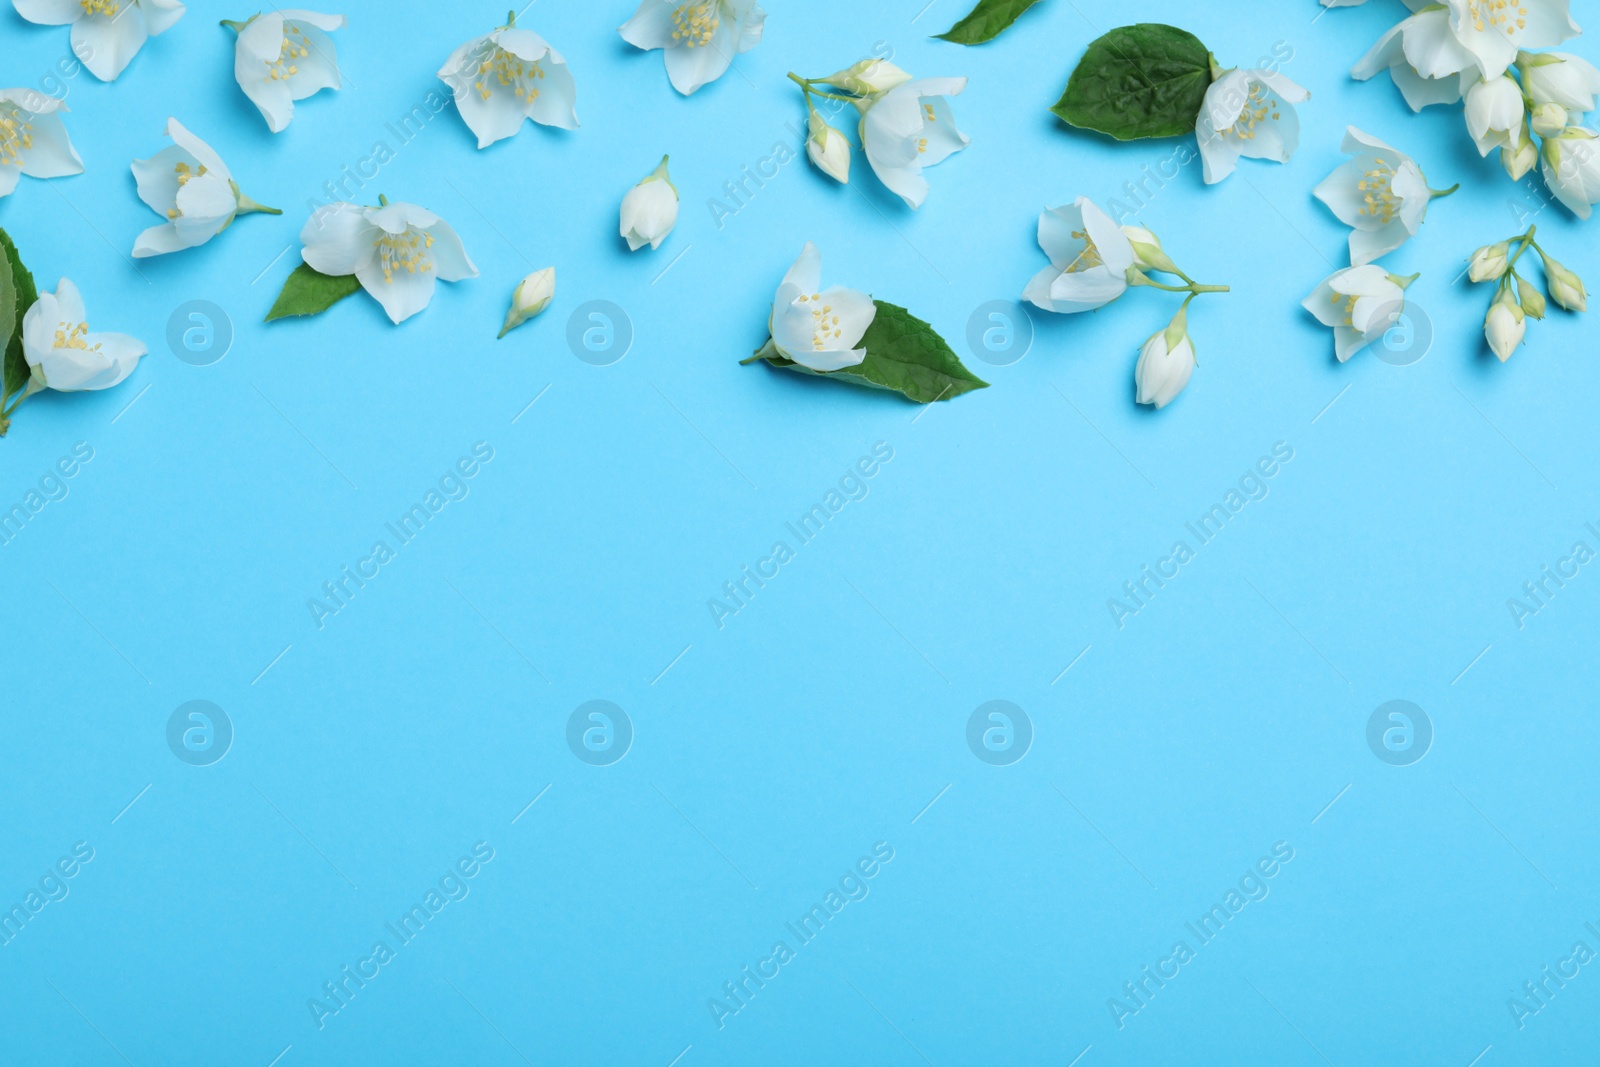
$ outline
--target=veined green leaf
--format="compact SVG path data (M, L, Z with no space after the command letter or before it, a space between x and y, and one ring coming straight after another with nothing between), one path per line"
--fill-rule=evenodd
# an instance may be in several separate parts
M361 284L354 275L333 276L323 274L303 263L291 273L265 320L269 322L279 318L319 314L359 289Z
M1072 75L1060 100L1050 111L1071 125L1100 132L1121 140L1167 137L1193 132L1211 77L1211 53L1201 41L1186 31L1164 24L1139 24L1115 29L1091 43Z
M965 45L974 45L992 40L1011 25L1039 0L979 0L973 10L945 33L936 36L941 39Z
M0 248L4 253L3 273L6 278L10 310L6 311L8 299L6 294L0 293L0 338L4 338L3 375L3 393L7 397L20 393L27 385L30 375L30 369L23 354L22 333L22 320L29 308L36 302L38 294L32 275L23 265L11 237L0 228Z

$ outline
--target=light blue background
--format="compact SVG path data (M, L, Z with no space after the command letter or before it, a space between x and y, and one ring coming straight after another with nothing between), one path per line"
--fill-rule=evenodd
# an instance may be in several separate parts
M22 184L0 213L43 286L65 273L84 289L94 326L137 334L152 350L130 381L109 393L30 398L0 448L0 505L12 506L80 440L95 457L1 553L5 689L0 765L0 902L10 907L78 840L96 856L0 954L0 1061L10 1064L672 1063L1115 1064L1548 1064L1592 1062L1600 979L1589 966L1519 1031L1506 1001L1597 924L1595 654L1600 577L1590 565L1520 630L1505 603L1600 521L1593 432L1600 382L1591 323L1557 311L1504 366L1481 343L1490 290L1456 280L1471 250L1537 222L1551 249L1592 281L1600 277L1592 232L1476 156L1456 108L1411 115L1388 79L1353 84L1346 70L1404 10L1389 0L1325 14L1312 2L1045 1L993 45L970 49L928 39L963 14L966 0L774 0L763 45L689 100L615 34L632 3L542 0L521 19L565 53L578 82L578 132L532 127L484 152L447 108L358 195L417 201L453 223L482 272L397 329L361 294L316 320L260 323L295 258L307 203L428 94L451 47L500 23L503 5L406 2L358 8L336 39L346 88L305 102L276 138L233 84L231 10L198 3L109 86L82 72L65 84L83 177ZM1032 233L1039 208L1087 194L1106 204L1181 142L1120 146L1063 128L1047 111L1091 38L1132 20L1185 24L1231 65L1292 47L1284 72L1313 91L1291 165L1251 163L1214 189L1190 166L1139 214L1194 276L1234 287L1192 309L1201 366L1181 400L1157 415L1132 403L1134 352L1176 300L1140 292L1097 314L1038 322L1031 353L1009 368L974 360L963 338L975 307L1015 296L1044 261ZM1436 329L1428 357L1400 368L1365 353L1345 366L1298 301L1345 258L1345 231L1309 194L1335 165L1347 121L1412 153L1435 185L1464 184L1386 266L1423 275L1410 294ZM906 211L864 167L844 189L796 159L719 228L706 201L782 144L798 152L804 111L787 70L819 77L883 43L914 74L970 76L954 112L973 145L934 170L924 210ZM924 411L892 397L748 366L777 281L807 238L823 248L826 275L926 316L994 387ZM247 217L203 249L134 265L124 254L155 217L135 197L128 161L158 151L170 115L218 148L247 192L287 214ZM306 1004L480 840L496 850L471 887L319 1031ZM1279 441L1295 451L1269 488L1120 631L1105 606ZM305 605L480 440L495 459L321 631ZM1296 851L1269 888L1119 1031L1106 1006L1280 840ZM881 440L895 459L721 631L705 605ZM881 840L896 858L720 1031L706 1005ZM677 230L658 252L629 255L615 234L618 200L667 151L684 202ZM637 733L626 759L601 769L576 760L563 736L572 709L598 697L625 707ZM223 706L237 733L226 759L205 769L179 763L164 740L172 709L195 698ZM967 716L995 697L1023 706L1037 734L1020 764L989 767L966 748ZM1367 717L1395 697L1425 708L1437 737L1420 764L1392 768L1366 747ZM167 349L168 316L190 299L220 304L237 333L226 359L197 369ZM637 334L624 360L596 368L568 350L567 317L593 298L623 306ZM66 29L28 26L6 9L2 84L36 86L68 50ZM494 341L515 280L553 263L559 295L546 317Z

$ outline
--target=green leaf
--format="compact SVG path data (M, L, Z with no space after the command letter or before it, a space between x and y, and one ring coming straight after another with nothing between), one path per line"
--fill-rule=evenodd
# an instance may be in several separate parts
M360 289L360 283L354 275L333 276L322 274L303 262L287 279L276 301L266 317L267 322L286 317L316 315Z
M900 393L915 402L925 404L952 398L988 385L971 373L929 324L911 315L906 309L881 301L874 301L878 312L859 345L868 351L865 360L857 366L834 372L815 372L780 355L771 340L752 359L763 359L775 367Z
M1161 24L1141 24L1114 29L1091 44L1071 76L1061 100L1050 110L1069 125L1102 132L1120 140L1177 136L1194 131L1207 88L1211 85L1211 53L1199 39L1184 30Z
M22 319L38 298L37 289L32 275L23 265L13 241L4 230L0 228L0 247L4 252L4 273L9 277L12 312L8 317L4 313L6 298L0 294L0 337L6 338L3 362L3 393L8 397L19 393L27 386L31 372L23 353L22 334Z
M947 32L936 36L940 39L966 45L973 45L990 41L1006 29L1039 0L980 0L970 13L959 21Z

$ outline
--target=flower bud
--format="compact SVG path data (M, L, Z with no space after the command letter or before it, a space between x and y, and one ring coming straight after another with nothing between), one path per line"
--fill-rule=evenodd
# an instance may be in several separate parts
M1535 108L1531 116L1532 130L1542 138L1559 135L1567 126L1569 114L1566 108L1557 103L1542 103Z
M1551 298L1560 306L1570 311L1582 312L1587 310L1587 295L1585 285L1579 276L1559 262L1541 252L1543 263Z
M1485 321L1485 335L1490 348L1501 361L1505 362L1522 343L1526 332L1525 313L1507 289L1492 304Z
M1469 277L1472 282L1477 283L1492 279L1497 280L1504 275L1507 267L1509 250L1509 241L1479 248L1470 261Z
M498 336L502 337L511 330L546 310L554 297L556 269L552 267L531 272L518 284L513 293L511 307L506 317L504 325Z
M1165 252L1158 236L1146 228L1133 226L1125 226L1121 229L1132 245L1135 255L1135 265L1143 271L1157 271L1175 275L1182 275L1176 265Z
M886 60L868 58L819 81L862 96L884 93L911 80L911 75Z
M827 124L818 111L813 108L810 112L807 152L812 163L826 174L842 183L848 182L851 159L851 147L846 137L837 129Z
M1143 347L1135 369L1137 403L1163 408L1179 395L1188 383L1196 364L1192 341L1187 333L1186 312L1180 309L1168 327L1152 336Z
M1539 320L1544 319L1547 307L1547 302L1544 296L1535 285L1525 279L1519 278L1519 286L1520 306L1526 316Z
M1502 165L1512 180L1519 181L1529 173L1539 162L1539 152L1530 139L1524 138L1516 148L1502 147L1501 152Z
M621 207L620 233L628 242L630 250L635 251L647 244L656 249L676 225L679 207L679 195L668 174L668 157L664 156L657 168L626 193Z

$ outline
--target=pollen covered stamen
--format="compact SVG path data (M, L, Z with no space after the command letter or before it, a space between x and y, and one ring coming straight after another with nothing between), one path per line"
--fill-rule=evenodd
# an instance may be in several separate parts
M299 73L297 61L309 55L310 41L300 29L286 22L284 26L284 35L277 60L267 62L266 81L285 80Z
M180 160L174 167L177 183L180 189L194 178L207 174L207 168L202 164L197 164L197 169L193 168L186 162ZM167 211L167 216L169 220L175 219L181 216L182 212L176 205Z
M54 337L54 347L85 351L98 351L102 348L99 342L91 346L86 342L87 324L82 322L74 323L63 321L58 324Z
M24 113L14 106L6 108L0 103L0 166L23 166L22 152L33 147L32 127L23 117Z
M432 271L435 267L430 253L435 237L425 231L409 230L401 234L385 234L375 244L386 283L393 283L395 273L402 271L413 274Z
M80 6L87 16L96 16L115 17L121 9L120 0L80 0Z
M1514 38L1517 33L1526 28L1528 11L1526 7L1511 0L1467 0L1467 9L1473 20L1475 30L1480 33L1490 29L1500 32L1509 38Z
M481 99L487 100L493 90L492 81L502 87L511 87L517 97L530 103L538 98L540 91L536 83L547 75L538 60L530 63L491 43L478 57L474 87Z
M821 305L821 294L800 295L799 302L820 305L811 308L813 319L813 349L819 351L830 350L828 346L842 338L841 320L830 305Z
M673 11L672 18L674 29L672 37L675 42L681 42L691 48L708 46L720 25L720 0L703 0L697 3L683 3Z
M1359 214L1373 218L1386 226L1394 220L1401 205L1401 199L1393 192L1392 183L1395 172L1392 166L1382 158L1373 157L1374 168L1366 171L1356 187L1363 196L1363 203L1359 210Z
M1247 101L1239 117L1235 122L1231 131L1242 140L1253 140L1257 135L1256 127L1266 121L1279 121L1280 115L1276 100L1268 96L1264 87L1259 83L1252 83Z
M1086 231L1072 231L1073 237L1084 242L1084 248L1066 269L1064 273L1079 273L1104 264L1102 256L1096 244Z

